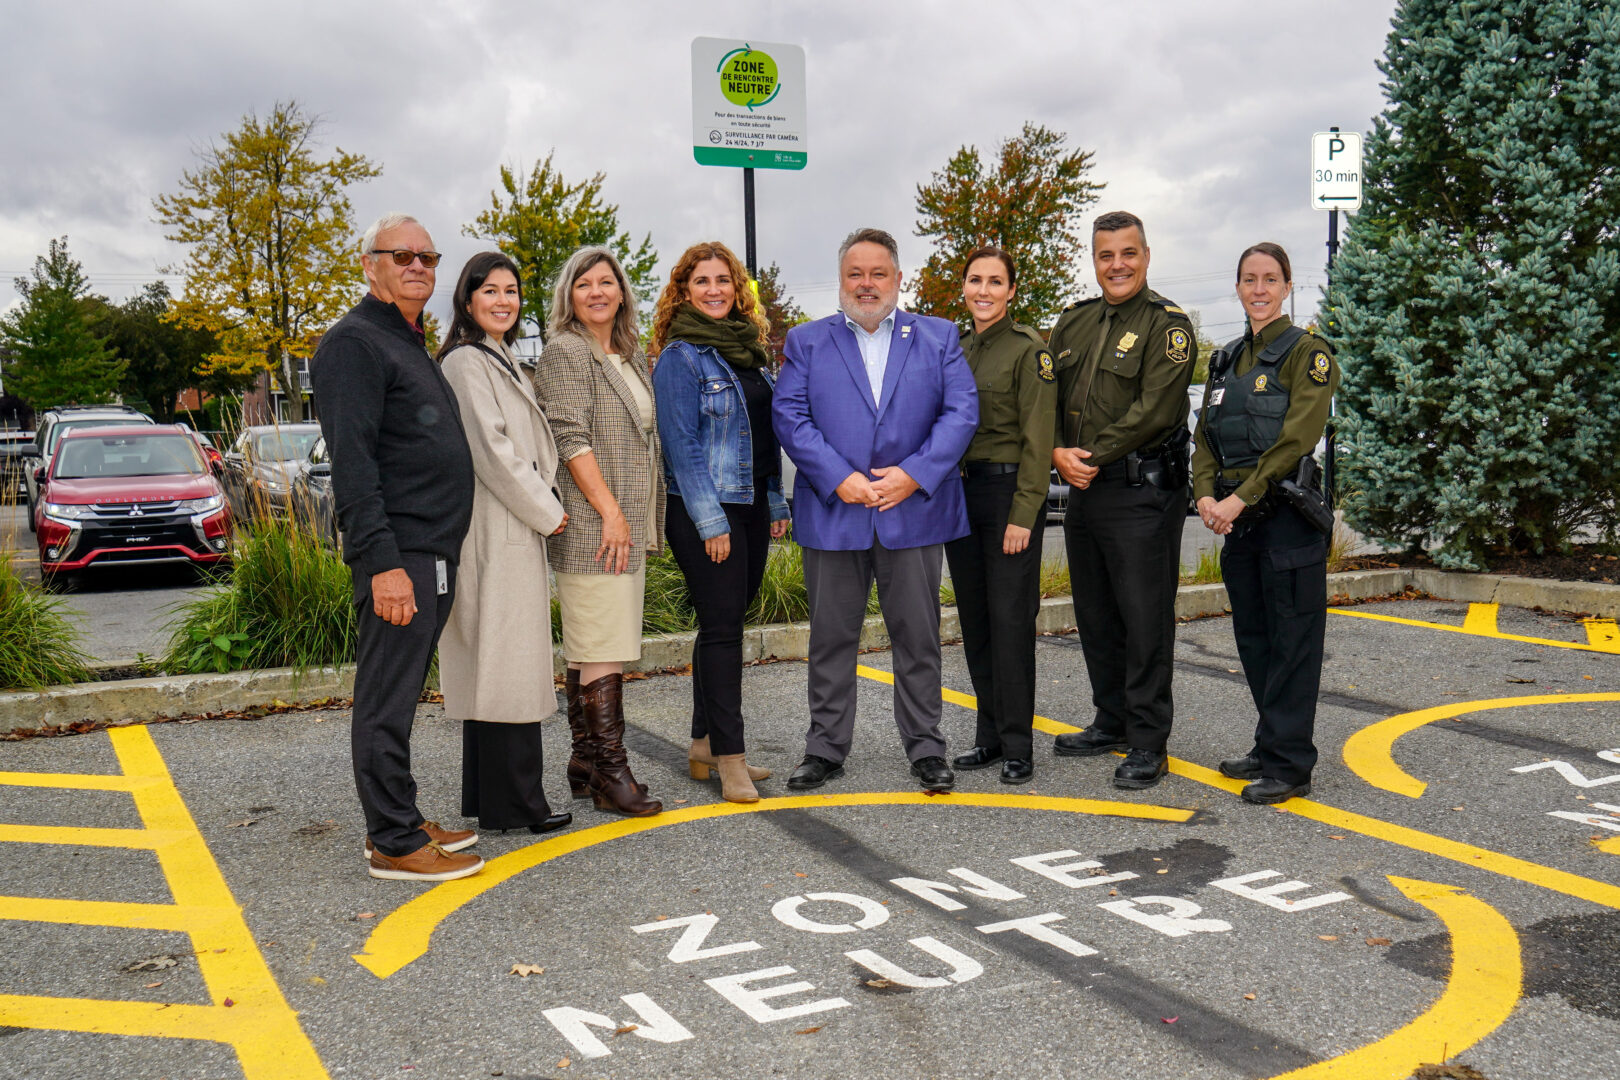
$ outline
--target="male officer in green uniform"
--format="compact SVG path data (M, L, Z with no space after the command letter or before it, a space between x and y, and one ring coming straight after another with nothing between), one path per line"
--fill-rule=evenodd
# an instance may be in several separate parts
M975 746L951 762L957 769L982 769L1000 760L1002 783L1027 783L1032 777L1036 623L1039 610L1041 552L1057 396L1055 366L1045 342L1036 331L1013 321L1007 309L1018 283L1013 260L1000 248L984 247L969 254L964 266L964 298L974 325L962 332L961 345L976 382L980 421L962 462L964 492L971 532L946 546L967 662L978 704Z
M1225 776L1252 781L1241 792L1247 802L1269 804L1308 794L1316 756L1313 733L1325 633L1327 547L1334 519L1320 488L1311 456L1327 422L1340 373L1328 342L1291 324L1283 308L1292 286L1288 255L1276 244L1260 243L1245 251L1239 261L1237 291L1250 323L1245 334L1213 355L1199 421L1193 465L1193 485L1200 517L1213 532L1227 537L1221 552L1222 575L1231 604L1234 637L1259 718L1251 752L1219 763Z
M1145 284L1150 255L1141 219L1124 211L1102 214L1093 224L1093 264L1103 296L1074 304L1062 313L1049 340L1058 374L1058 426L1052 463L1071 488L1064 526L1075 611L1097 713L1085 730L1056 738L1055 754L1091 756L1120 748L1130 751L1113 776L1117 788L1149 788L1167 772L1166 744L1171 729L1175 599L1187 498L1187 390L1197 355L1196 335L1187 314Z

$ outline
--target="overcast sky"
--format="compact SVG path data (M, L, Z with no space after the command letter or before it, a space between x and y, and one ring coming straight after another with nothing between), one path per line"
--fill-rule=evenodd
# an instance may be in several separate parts
M718 238L742 252L741 170L699 166L692 159L690 41L697 35L800 44L807 51L808 168L757 172L760 261L780 263L788 289L813 316L836 309L834 249L851 227L871 224L895 232L908 270L927 256L915 230L915 190L964 143L988 152L1030 120L1051 127L1095 154L1092 178L1108 185L1094 211L1132 209L1148 223L1153 287L1202 315L1206 330L1223 339L1241 327L1231 285L1235 255L1260 238L1281 242L1293 255L1301 318L1314 308L1323 276L1327 214L1309 207L1309 135L1332 125L1363 131L1383 105L1377 70L1395 0L1215 0L972 2L673 3L284 0L278 4L1 0L0 65L13 92L0 115L0 309L16 301L10 279L26 272L53 236L66 235L97 291L121 299L183 257L153 221L153 196L173 191L200 146L287 98L326 118L325 145L363 154L382 166L382 177L351 190L359 224L395 208L419 216L447 256L433 307L440 313L463 259L484 245L459 233L488 202L501 163L529 165L555 147L555 165L571 180L604 171L606 195L636 238L650 231L666 268L688 243Z

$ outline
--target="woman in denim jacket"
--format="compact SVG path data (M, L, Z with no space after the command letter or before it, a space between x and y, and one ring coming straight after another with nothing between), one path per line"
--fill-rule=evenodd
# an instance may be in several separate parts
M742 637L745 614L761 584L771 539L787 535L789 511L781 492L780 451L770 422L773 381L768 368L767 322L739 260L726 246L714 241L690 247L677 262L656 308L651 348L659 353L653 376L667 490L666 537L685 578L700 623L692 660L694 700L690 768L692 778L706 781L717 768L725 800L750 803L760 798L753 784L771 773L745 764L741 702Z

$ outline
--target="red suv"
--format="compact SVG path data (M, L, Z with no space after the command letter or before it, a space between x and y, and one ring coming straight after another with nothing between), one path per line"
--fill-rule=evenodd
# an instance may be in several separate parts
M228 560L232 522L223 489L190 433L176 425L134 425L89 428L64 433L49 464L35 473L41 490L35 518L41 570L47 576L71 573L91 566L186 562L204 568Z

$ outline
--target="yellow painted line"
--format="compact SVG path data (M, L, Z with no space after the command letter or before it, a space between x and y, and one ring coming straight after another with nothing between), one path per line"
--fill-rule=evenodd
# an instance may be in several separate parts
M0 842L36 844L67 845L154 850L182 841L185 835L180 831L170 830L5 824L0 826Z
M1390 875L1388 880L1409 899L1429 909L1442 921L1451 937L1452 964L1443 993L1422 1015L1382 1039L1329 1060L1283 1074L1272 1080L1405 1080L1422 1064L1463 1052L1502 1025L1510 1017L1522 993L1522 959L1519 939L1511 924L1492 907L1454 887Z
M1577 694L1530 695L1453 703L1401 714L1369 725L1357 731L1346 740L1341 753L1350 770L1368 783L1381 789L1413 798L1419 798L1427 787L1426 783L1410 775L1394 761L1393 745L1400 737L1429 723L1482 711L1526 706L1601 702L1620 702L1620 693L1586 693Z
M1595 841L1594 846L1606 853L1620 855L1620 835L1616 837Z
M353 955L354 960L380 978L387 978L428 952L432 934L446 918L471 901L518 874L562 856L629 835L695 821L786 809L861 806L925 805L929 806L1008 808L1102 815L1184 824L1195 811L1169 807L1091 799L1022 795L959 793L931 796L921 791L809 795L764 799L750 805L722 802L668 811L648 818L627 818L536 843L487 861L484 870L467 878L441 883L405 903L380 921L366 941L365 951Z
M1366 619L1447 632L1465 634L1558 648L1609 653L1620 652L1620 647L1541 638L1497 632L1486 632L1469 629L1467 625L1459 626L1409 619L1377 613L1329 607L1329 613L1347 617Z
M71 844L153 850L176 903L169 905L0 897L0 917L26 920L182 931L188 935L211 1000L211 1005L173 1004L0 994L0 1025L104 1034L209 1040L233 1047L246 1080L327 1080L328 1075L276 983L222 875L168 771L146 726L131 726L107 731L123 772L124 788L132 795L143 829L106 829L0 825L0 840L22 843ZM62 779L61 774L27 774Z
M127 776L117 775L64 773L16 772L0 771L0 786L12 786L130 792L135 784L151 782L145 779L133 780Z
M1620 653L1620 625L1613 619L1592 618L1582 620L1586 630L1589 644L1602 651Z
M207 921L234 917L236 913L230 910L189 908L171 904L77 900L73 899L0 896L0 920L89 925L124 928L185 932Z
M1462 627L1463 632L1484 636L1498 636L1498 626L1499 605L1494 603L1470 603Z
M1278 810L1369 837L1582 899L1599 905L1620 910L1620 885L1591 879L1354 812L1341 810L1307 798L1293 798L1274 806ZM1170 756L1169 772L1233 794L1239 794L1247 782L1228 778L1215 770ZM1038 716L1034 718L1035 729L1054 735L1080 731L1079 727ZM1620 700L1620 694L1557 696L1572 698ZM878 681L890 681L889 673L863 667L860 674L873 673L867 677L884 676ZM976 708L976 698L951 691L971 708ZM1480 703L1458 705L1461 711L1479 707ZM1532 703L1532 698L1505 699L1520 703Z

